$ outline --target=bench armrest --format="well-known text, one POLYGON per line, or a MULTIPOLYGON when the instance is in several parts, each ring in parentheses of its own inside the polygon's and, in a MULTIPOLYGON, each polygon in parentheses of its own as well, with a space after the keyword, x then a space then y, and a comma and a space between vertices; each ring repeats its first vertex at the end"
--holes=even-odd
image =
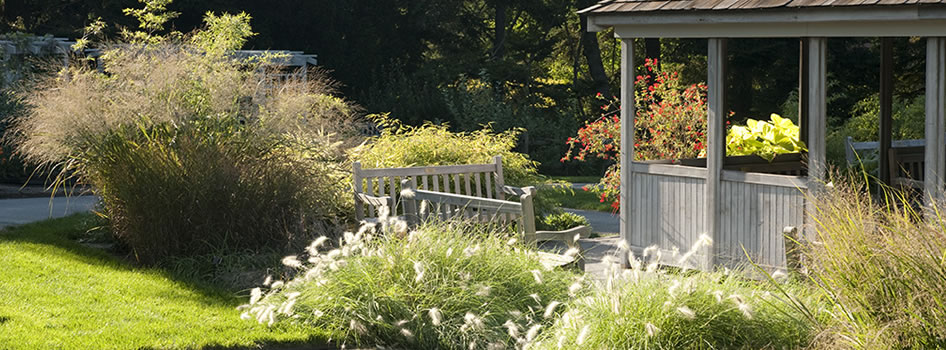
POLYGON ((363 203, 378 207, 384 206, 393 209, 393 205, 394 201, 390 196, 374 196, 359 192, 355 192, 355 199, 363 203))
POLYGON ((577 246, 577 238, 589 238, 592 232, 591 227, 582 225, 570 229, 559 231, 537 231, 535 234, 536 241, 563 241, 571 247, 577 246))
POLYGON ((534 186, 530 186, 522 188, 518 187, 510 186, 501 186, 502 192, 508 195, 512 195, 520 198, 525 195, 530 195, 534 197, 537 191, 534 186))

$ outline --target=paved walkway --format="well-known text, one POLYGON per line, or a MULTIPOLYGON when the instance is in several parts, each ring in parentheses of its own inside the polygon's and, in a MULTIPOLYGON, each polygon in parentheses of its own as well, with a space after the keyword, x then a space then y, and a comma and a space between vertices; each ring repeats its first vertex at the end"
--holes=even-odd
POLYGON ((79 196, 71 197, 57 196, 52 200, 48 197, 34 198, 0 199, 0 229, 8 226, 19 225, 42 220, 67 216, 72 214, 91 210, 98 202, 98 197, 92 196, 79 196))
POLYGON ((604 237, 585 239, 579 241, 585 262, 585 270, 590 276, 596 280, 605 280, 607 277, 609 265, 604 259, 608 256, 616 256, 622 254, 619 250, 618 245, 620 238, 615 236, 620 232, 618 215, 605 212, 563 208, 564 211, 584 216, 588 219, 593 231, 604 237))
POLYGON ((583 216, 588 219, 593 231, 602 236, 606 236, 620 233, 619 220, 618 214, 612 214, 609 212, 604 212, 589 210, 585 210, 562 208, 564 211, 583 216))

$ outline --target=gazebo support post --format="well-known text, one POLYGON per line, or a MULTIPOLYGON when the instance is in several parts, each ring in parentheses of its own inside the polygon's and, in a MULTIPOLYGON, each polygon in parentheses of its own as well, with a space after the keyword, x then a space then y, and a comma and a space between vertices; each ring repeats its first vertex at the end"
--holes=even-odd
MULTIPOLYGON (((817 196, 823 187, 826 177, 826 143, 825 139, 826 129, 826 45, 827 39, 823 37, 808 38, 808 87, 807 100, 808 112, 807 121, 808 139, 807 143, 808 149, 808 188, 810 194, 817 196)), ((804 231, 805 239, 810 242, 816 241, 815 230, 807 227, 804 231)), ((812 201, 806 201, 808 214, 815 212, 812 201)), ((812 221, 806 218, 806 224, 812 221)))
POLYGON ((809 38, 809 57, 808 98, 809 116, 808 134, 809 139, 808 146, 808 165, 809 189, 816 189, 822 185, 825 180, 826 172, 826 145, 825 141, 826 123, 826 38, 809 38))
POLYGON ((926 118, 925 129, 925 162, 924 185, 926 203, 931 208, 935 205, 941 205, 943 200, 943 177, 946 172, 946 157, 944 157, 944 133, 946 133, 946 120, 944 120, 944 106, 946 95, 946 37, 929 37, 927 41, 925 107, 926 118))
POLYGON ((807 145, 808 141, 808 126, 809 122, 808 113, 808 98, 809 88, 808 84, 809 68, 809 47, 808 38, 799 38, 799 60, 798 113, 799 139, 807 145))
MULTIPOLYGON (((725 125, 726 113, 724 108, 725 94, 725 69, 727 58, 727 46, 726 39, 720 38, 709 38, 708 43, 707 65, 708 63, 707 94, 708 105, 707 112, 706 157, 707 174, 704 200, 706 209, 705 222, 706 234, 715 241, 719 239, 720 220, 722 216, 720 199, 721 193, 721 180, 725 150, 725 125)), ((712 245, 703 247, 701 252, 704 256, 701 268, 707 271, 712 271, 714 264, 714 250, 712 245)))
MULTIPOLYGON (((634 88, 635 78, 635 67, 633 57, 634 39, 624 37, 621 41, 621 125, 621 139, 620 143, 621 149, 620 158, 621 162, 620 177, 620 221, 619 225, 621 239, 630 244, 630 238, 632 234, 630 218, 635 217, 632 213, 633 207, 631 191, 633 187, 633 174, 632 170, 635 151, 634 147, 635 129, 635 92, 634 88)), ((621 259, 625 267, 629 266, 626 253, 621 259)))

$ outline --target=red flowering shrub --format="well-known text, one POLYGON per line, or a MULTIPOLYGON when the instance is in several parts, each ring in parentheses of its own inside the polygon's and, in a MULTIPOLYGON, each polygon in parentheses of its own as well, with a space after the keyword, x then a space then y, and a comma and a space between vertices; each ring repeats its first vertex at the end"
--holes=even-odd
MULTIPOLYGON (((649 74, 639 75, 635 82, 635 103, 636 107, 635 132, 635 155, 637 160, 668 159, 678 159, 702 157, 705 153, 706 109, 706 85, 702 83, 685 86, 680 80, 678 72, 656 70, 656 60, 645 60, 645 67, 648 73, 655 73, 652 82, 649 74)), ((602 202, 611 201, 615 210, 619 209, 620 173, 620 164, 618 156, 620 152, 620 100, 612 98, 599 119, 588 123, 578 131, 578 135, 567 140, 569 149, 562 161, 574 159, 580 161, 589 156, 619 161, 608 169, 600 184, 602 202)), ((604 99, 599 93, 597 98, 604 99)))

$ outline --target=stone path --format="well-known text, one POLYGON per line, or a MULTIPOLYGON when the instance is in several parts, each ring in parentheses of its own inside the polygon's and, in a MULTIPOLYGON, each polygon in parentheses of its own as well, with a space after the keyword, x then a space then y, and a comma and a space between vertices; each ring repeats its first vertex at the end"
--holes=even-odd
POLYGON ((57 196, 52 200, 48 197, 30 198, 0 199, 0 229, 8 226, 19 225, 42 220, 67 216, 72 214, 91 210, 98 202, 98 197, 92 196, 77 196, 71 197, 57 196))

